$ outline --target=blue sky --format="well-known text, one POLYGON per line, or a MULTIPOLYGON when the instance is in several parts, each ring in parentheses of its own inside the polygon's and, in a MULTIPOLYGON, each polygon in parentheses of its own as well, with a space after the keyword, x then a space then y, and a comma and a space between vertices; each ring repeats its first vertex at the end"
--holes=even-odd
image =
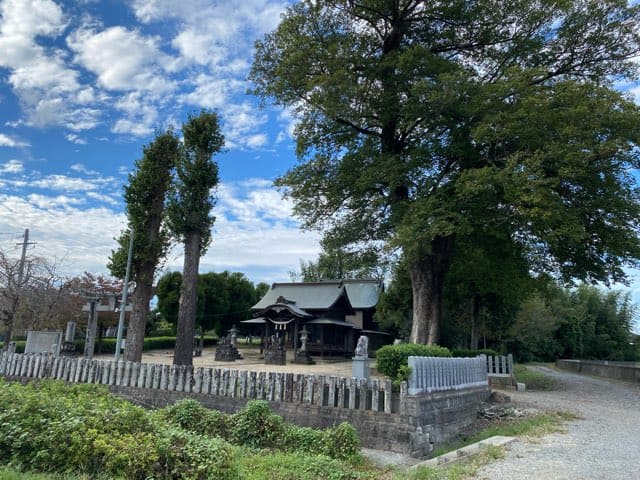
MULTIPOLYGON (((291 213, 291 206, 272 186, 272 180, 296 162, 290 133, 294 124, 287 112, 273 108, 259 109, 257 99, 246 93, 249 85, 245 80, 251 64, 254 41, 275 28, 288 2, 272 0, 215 1, 209 0, 88 0, 66 1, 40 0, 0 0, 0 250, 18 255, 22 232, 29 227, 33 254, 58 259, 62 270, 71 276, 87 271, 104 274, 107 259, 125 222, 122 191, 135 160, 141 156, 142 146, 152 140, 154 131, 181 125, 189 113, 206 108, 220 111, 228 151, 218 156, 221 180, 212 245, 201 263, 201 271, 242 271, 254 282, 289 280, 288 271, 298 269, 300 260, 313 260, 319 251, 318 234, 301 232, 291 213)), ((176 247, 166 262, 166 268, 181 269, 181 249, 176 247)), ((640 303, 640 277, 633 271, 631 289, 640 303)), ((640 99, 637 83, 619 86, 640 99)))
MULTIPOLYGON (((272 180, 295 162, 291 137, 292 119, 280 109, 259 110, 257 99, 246 93, 249 86, 245 80, 252 60, 254 41, 276 27, 287 2, 266 0, 235 2, 145 0, 101 1, 0 0, 0 249, 18 255, 22 232, 28 227, 34 245, 30 253, 60 259, 62 269, 70 274, 106 271, 106 260, 124 223, 122 191, 135 160, 141 156, 142 146, 152 140, 155 131, 174 124, 178 129, 189 113, 205 108, 219 110, 226 139, 226 152, 218 156, 221 179, 212 246, 202 261, 202 271, 242 270, 254 281, 288 280, 288 271, 298 268, 300 259, 313 260, 319 251, 317 234, 301 232, 290 214, 290 206, 271 185, 272 180)), ((181 248, 176 248, 168 258, 167 268, 181 268, 181 248)))

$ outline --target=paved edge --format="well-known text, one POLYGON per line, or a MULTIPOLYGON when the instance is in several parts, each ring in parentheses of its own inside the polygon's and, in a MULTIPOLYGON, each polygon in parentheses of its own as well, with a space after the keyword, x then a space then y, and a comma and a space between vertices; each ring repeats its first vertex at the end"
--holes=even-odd
POLYGON ((503 436, 494 436, 472 444, 425 461, 421 462, 409 467, 410 470, 420 467, 425 467, 434 468, 450 466, 456 463, 467 461, 474 455, 481 453, 485 449, 490 446, 502 447, 517 441, 517 437, 503 436))

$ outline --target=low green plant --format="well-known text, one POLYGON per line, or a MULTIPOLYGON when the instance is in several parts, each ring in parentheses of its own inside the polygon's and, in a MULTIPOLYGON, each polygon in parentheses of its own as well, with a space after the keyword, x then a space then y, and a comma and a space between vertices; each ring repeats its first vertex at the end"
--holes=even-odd
POLYGON ((231 441, 237 445, 244 445, 255 448, 271 448, 280 445, 284 436, 285 430, 283 419, 279 415, 275 414, 270 410, 268 402, 261 400, 253 400, 248 402, 244 408, 232 416, 231 421, 231 441))
POLYGON ((239 455, 239 471, 243 480, 262 480, 266 478, 293 480, 335 480, 376 479, 380 477, 374 472, 369 473, 361 471, 349 464, 323 455, 310 456, 295 452, 293 453, 273 452, 275 453, 264 453, 260 455, 239 455))
POLYGON ((156 411, 155 415, 164 422, 191 432, 212 437, 218 437, 229 440, 230 436, 231 419, 230 416, 218 411, 206 408, 194 399, 185 399, 156 411))
POLYGON ((525 384, 528 390, 549 391, 557 388, 557 381, 553 378, 541 372, 533 370, 522 364, 516 364, 514 367, 514 373, 517 382, 525 384))
POLYGON ((186 480, 229 480, 239 478, 237 467, 235 450, 230 444, 222 439, 194 434, 181 429, 170 428, 160 432, 157 442, 159 458, 159 470, 162 474, 162 478, 173 479, 178 478, 186 480))
POLYGON ((446 347, 442 347, 435 345, 411 344, 401 344, 397 345, 386 345, 377 350, 376 355, 376 368, 378 372, 392 379, 397 380, 403 375, 406 375, 406 371, 401 371, 402 367, 408 367, 408 358, 411 356, 451 357, 451 352, 446 347))

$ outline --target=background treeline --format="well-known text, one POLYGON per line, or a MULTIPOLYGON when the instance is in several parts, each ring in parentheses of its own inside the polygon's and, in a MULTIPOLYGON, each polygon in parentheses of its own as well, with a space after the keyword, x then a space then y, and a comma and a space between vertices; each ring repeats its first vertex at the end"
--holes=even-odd
MULTIPOLYGON (((452 267, 445 290, 443 331, 440 344, 452 348, 489 348, 506 353, 513 353, 518 361, 553 361, 558 358, 570 358, 633 361, 640 360, 639 336, 633 333, 636 310, 629 293, 616 290, 607 290, 589 285, 581 285, 574 288, 563 288, 548 278, 525 278, 514 276, 504 281, 504 288, 487 288, 492 284, 497 285, 495 278, 488 276, 484 287, 470 288, 469 279, 474 275, 472 270, 466 270, 466 282, 461 281, 452 267)), ((382 296, 376 315, 380 327, 402 338, 408 338, 411 325, 412 290, 406 270, 401 262, 395 268, 392 282, 382 296)))
MULTIPOLYGON (((234 325, 241 327, 239 322, 251 318, 250 308, 259 301, 270 287, 265 283, 254 284, 246 278, 243 273, 225 271, 220 273, 211 272, 198 275, 198 295, 196 315, 196 326, 206 332, 213 331, 219 335, 226 335, 227 331, 234 325)), ((179 272, 168 272, 159 279, 156 290, 156 294, 158 298, 157 310, 161 319, 175 327, 178 317, 180 290, 183 275, 179 272)))

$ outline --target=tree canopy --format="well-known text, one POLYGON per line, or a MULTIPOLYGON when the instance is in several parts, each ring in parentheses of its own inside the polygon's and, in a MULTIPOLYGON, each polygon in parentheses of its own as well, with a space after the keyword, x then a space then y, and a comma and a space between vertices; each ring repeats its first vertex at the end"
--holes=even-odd
POLYGON ((638 65, 633 62, 640 49, 640 8, 621 0, 431 2, 412 0, 307 0, 289 7, 277 29, 258 42, 251 75, 256 93, 292 110, 299 120, 295 130, 299 163, 276 182, 294 200, 295 212, 308 228, 317 228, 343 244, 399 246, 406 259, 413 293, 412 342, 433 343, 439 338, 444 282, 459 238, 501 232, 520 252, 532 272, 548 273, 565 282, 624 280, 624 265, 635 265, 640 255, 639 229, 640 207, 637 185, 630 170, 639 167, 640 111, 632 101, 612 88, 612 82, 634 77, 638 65))
POLYGON ((162 133, 157 133, 155 139, 143 148, 143 156, 135 164, 135 171, 129 174, 129 182, 124 189, 128 227, 118 239, 118 250, 113 250, 107 266, 112 274, 120 279, 125 277, 131 231, 134 232, 131 278, 137 285, 133 296, 133 311, 129 322, 125 355, 128 361, 141 361, 145 329, 156 268, 163 259, 169 246, 170 236, 164 224, 165 214, 165 198, 172 181, 172 173, 180 156, 180 143, 171 128, 162 133))

